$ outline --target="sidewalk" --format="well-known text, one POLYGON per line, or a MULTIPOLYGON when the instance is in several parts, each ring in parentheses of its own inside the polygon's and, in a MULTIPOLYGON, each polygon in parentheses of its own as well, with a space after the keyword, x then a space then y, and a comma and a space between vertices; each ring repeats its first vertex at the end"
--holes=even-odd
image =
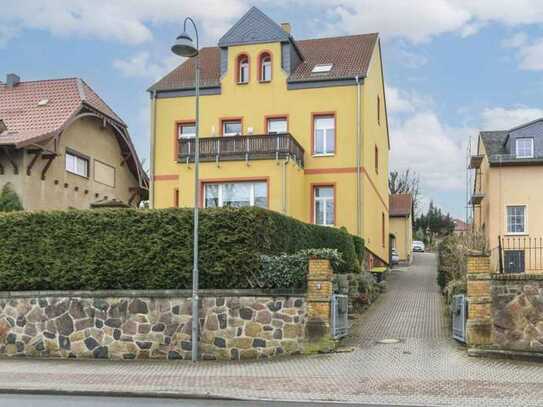
POLYGON ((228 398, 338 401, 382 404, 474 406, 541 406, 543 398, 543 365, 534 363, 470 358, 459 345, 448 338, 440 296, 435 285, 435 256, 430 254, 418 255, 415 262, 409 269, 393 272, 388 291, 356 324, 357 339, 350 342, 356 346, 355 352, 348 353, 277 359, 264 362, 219 363, 215 362, 201 362, 195 365, 190 362, 144 361, 127 362, 55 360, 51 361, 19 359, 0 360, 0 390, 31 390, 46 391, 137 394, 146 395, 174 395, 219 396, 228 398), (384 345, 375 341, 399 337, 400 343, 384 345))

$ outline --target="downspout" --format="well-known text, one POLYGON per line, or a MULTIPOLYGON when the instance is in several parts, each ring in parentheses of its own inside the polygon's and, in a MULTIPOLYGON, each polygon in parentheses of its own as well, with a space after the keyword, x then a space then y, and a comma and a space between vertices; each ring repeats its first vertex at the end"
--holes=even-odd
POLYGON ((287 173, 287 167, 289 162, 289 158, 288 158, 281 164, 282 166, 282 210, 285 215, 287 214, 287 178, 288 180, 287 173))
POLYGON ((149 192, 149 205, 151 209, 155 209, 155 199, 154 195, 155 189, 154 185, 155 179, 155 149, 156 127, 156 91, 152 90, 151 93, 151 104, 152 102, 151 111, 151 133, 150 156, 150 172, 149 177, 150 181, 149 192))
POLYGON ((356 116, 356 146, 357 144, 356 153, 356 217, 357 223, 356 228, 358 236, 362 237, 362 217, 361 211, 362 205, 362 176, 361 172, 362 148, 361 114, 361 84, 358 74, 355 78, 357 86, 356 116))

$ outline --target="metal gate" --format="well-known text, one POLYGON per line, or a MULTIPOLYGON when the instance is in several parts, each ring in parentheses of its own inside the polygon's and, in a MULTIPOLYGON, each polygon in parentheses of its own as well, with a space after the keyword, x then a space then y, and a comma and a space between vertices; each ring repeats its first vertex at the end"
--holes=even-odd
POLYGON ((466 330, 467 308, 467 301, 464 295, 454 295, 453 298, 452 320, 453 330, 453 338, 457 340, 466 343, 466 330))
POLYGON ((346 336, 348 333, 348 295, 343 295, 335 294, 332 295, 331 310, 332 314, 331 329, 331 334, 333 338, 340 338, 346 336))

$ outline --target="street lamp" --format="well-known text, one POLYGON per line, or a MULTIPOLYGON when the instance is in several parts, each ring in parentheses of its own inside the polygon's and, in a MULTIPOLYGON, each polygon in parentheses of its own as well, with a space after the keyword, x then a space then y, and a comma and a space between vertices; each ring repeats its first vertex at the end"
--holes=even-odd
POLYGON ((193 270, 192 281, 193 285, 192 290, 192 362, 198 361, 198 340, 199 324, 198 305, 199 301, 198 294, 199 277, 198 260, 198 251, 199 203, 199 104, 200 82, 199 43, 198 31, 195 23, 192 18, 188 17, 184 21, 184 28, 183 33, 179 35, 171 49, 173 53, 182 57, 195 57, 194 61, 195 65, 195 94, 196 98, 195 115, 195 148, 194 171, 194 207, 193 211, 194 215, 193 226, 193 270), (195 46, 191 37, 187 33, 187 21, 191 22, 194 28, 196 41, 195 46))

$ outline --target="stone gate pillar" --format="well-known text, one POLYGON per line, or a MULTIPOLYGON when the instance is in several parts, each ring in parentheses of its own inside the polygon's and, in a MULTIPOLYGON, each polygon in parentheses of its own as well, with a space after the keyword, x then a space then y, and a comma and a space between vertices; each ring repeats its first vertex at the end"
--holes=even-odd
POLYGON ((467 345, 470 347, 475 347, 493 344, 493 324, 491 295, 490 256, 479 253, 470 253, 467 259, 467 285, 468 307, 468 317, 466 326, 467 334, 467 345))
POLYGON ((307 302, 308 320, 306 324, 306 337, 311 343, 322 339, 330 337, 331 303, 333 291, 333 283, 332 285, 333 272, 329 260, 319 259, 309 259, 309 263, 307 291, 307 302))

